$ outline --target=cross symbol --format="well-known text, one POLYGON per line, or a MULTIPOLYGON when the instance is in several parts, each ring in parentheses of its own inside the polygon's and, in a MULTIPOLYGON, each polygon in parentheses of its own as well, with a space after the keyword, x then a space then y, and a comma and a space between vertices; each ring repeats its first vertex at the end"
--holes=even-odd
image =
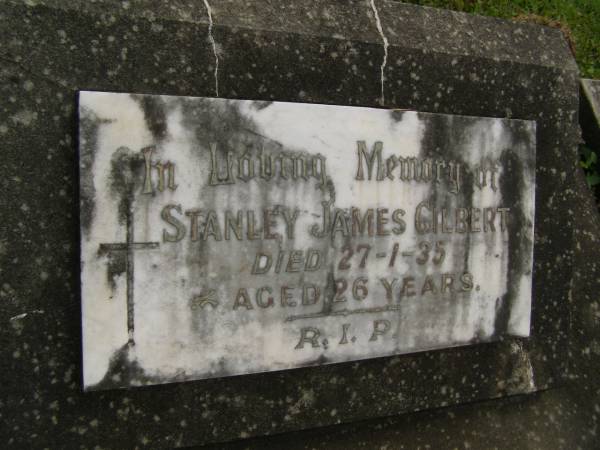
POLYGON ((134 332, 134 250, 147 249, 155 249, 159 247, 159 242, 134 242, 134 228, 131 210, 129 210, 127 216, 127 231, 125 243, 101 243, 99 249, 99 253, 108 253, 116 251, 126 251, 125 263, 126 267, 127 306, 128 345, 135 345, 133 334, 134 332))

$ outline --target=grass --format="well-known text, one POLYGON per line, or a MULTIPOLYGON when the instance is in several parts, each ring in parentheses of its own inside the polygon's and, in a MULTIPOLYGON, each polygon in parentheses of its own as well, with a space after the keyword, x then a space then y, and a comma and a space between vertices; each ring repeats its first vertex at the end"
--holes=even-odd
POLYGON ((517 20, 525 20, 556 27, 561 29, 571 42, 582 77, 600 79, 600 0, 403 0, 409 3, 442 8, 465 12, 517 20))

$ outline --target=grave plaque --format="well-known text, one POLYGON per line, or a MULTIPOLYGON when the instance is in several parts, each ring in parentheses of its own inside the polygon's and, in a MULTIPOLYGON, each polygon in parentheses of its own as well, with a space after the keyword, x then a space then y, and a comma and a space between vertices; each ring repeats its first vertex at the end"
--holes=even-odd
POLYGON ((505 335, 529 337, 530 324, 535 178, 535 122, 329 105, 90 92, 79 94, 81 221, 81 269, 84 388, 104 389, 236 375, 371 358, 490 341, 505 335))

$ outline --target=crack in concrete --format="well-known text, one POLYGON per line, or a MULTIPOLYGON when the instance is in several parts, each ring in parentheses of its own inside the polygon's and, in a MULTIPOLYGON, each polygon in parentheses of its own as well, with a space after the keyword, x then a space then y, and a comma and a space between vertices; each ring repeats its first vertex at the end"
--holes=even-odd
POLYGON ((381 90, 380 105, 383 106, 385 102, 384 89, 385 76, 384 73, 387 62, 389 42, 383 31, 383 29, 378 10, 374 0, 369 0, 371 8, 374 14, 377 29, 382 39, 383 43, 384 56, 380 68, 381 76, 380 74, 381 90))
POLYGON ((213 28, 212 9, 208 1, 209 0, 203 0, 205 6, 207 10, 207 14, 209 23, 208 28, 208 38, 210 42, 212 47, 215 60, 214 79, 215 77, 215 91, 217 98, 219 95, 218 75, 219 63, 219 59, 217 51, 216 44, 212 32, 213 28))

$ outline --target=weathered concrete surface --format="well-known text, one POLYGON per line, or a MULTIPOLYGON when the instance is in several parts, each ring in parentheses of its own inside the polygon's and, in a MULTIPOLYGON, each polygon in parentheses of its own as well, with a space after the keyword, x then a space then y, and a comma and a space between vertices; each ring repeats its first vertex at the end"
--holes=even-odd
POLYGON ((600 149, 600 80, 586 79, 581 78, 580 83, 581 91, 580 114, 580 122, 582 126, 582 132, 583 138, 588 146, 597 150, 600 149))
MULTIPOLYGON (((571 291, 574 251, 590 251, 591 230, 584 228, 577 243, 573 235, 583 214, 576 208, 581 186, 573 177, 577 169, 577 68, 559 31, 389 2, 346 2, 287 2, 265 6, 263 2, 213 2, 210 19, 203 1, 187 5, 173 2, 41 2, 7 1, 0 6, 0 88, 3 97, 0 124, 3 151, 0 172, 2 223, 0 227, 0 369, 0 440, 5 447, 95 447, 151 446, 155 448, 201 444, 323 426, 564 386, 572 378, 589 379, 597 361, 588 342, 596 328, 594 290, 571 291), (485 345, 283 372, 99 393, 82 394, 76 140, 76 91, 80 89, 224 97, 404 108, 430 112, 537 120, 537 171, 532 338, 485 345), (571 334, 570 315, 586 317, 584 335, 571 334)), ((596 388, 590 381, 582 398, 592 397, 596 388)), ((585 413, 593 411, 593 403, 587 403, 585 413)), ((586 258, 578 267, 591 267, 586 258)), ((513 415, 513 407, 499 411, 513 415)), ((582 425, 580 435, 590 431, 582 425)))

